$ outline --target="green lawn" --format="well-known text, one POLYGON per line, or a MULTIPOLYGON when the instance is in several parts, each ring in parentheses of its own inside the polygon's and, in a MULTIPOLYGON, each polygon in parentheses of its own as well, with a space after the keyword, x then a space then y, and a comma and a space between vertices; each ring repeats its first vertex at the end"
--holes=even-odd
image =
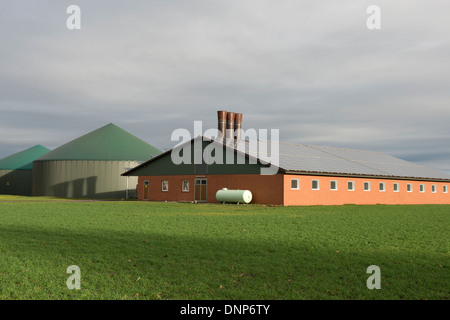
POLYGON ((450 298, 449 247, 450 205, 384 206, 351 206, 276 207, 255 205, 188 204, 123 201, 75 202, 44 198, 25 198, 0 196, 0 299, 267 299, 446 299, 450 298), (69 276, 65 270, 73 264, 81 268, 81 290, 69 290, 65 284, 69 276), (381 290, 368 290, 366 268, 375 264, 381 269, 381 290))

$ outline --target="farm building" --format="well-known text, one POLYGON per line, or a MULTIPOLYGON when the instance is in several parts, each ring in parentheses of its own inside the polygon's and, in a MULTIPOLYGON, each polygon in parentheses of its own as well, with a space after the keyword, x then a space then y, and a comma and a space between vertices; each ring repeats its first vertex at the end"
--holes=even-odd
MULTIPOLYGON (((256 158, 250 141, 242 139, 236 134, 229 135, 236 127, 241 128, 242 115, 239 114, 237 122, 233 123, 235 114, 219 111, 219 131, 223 133, 224 140, 213 140, 200 136, 147 161, 124 173, 123 176, 138 176, 138 200, 218 202, 215 193, 224 188, 231 190, 249 190, 252 194, 252 203, 283 205, 331 205, 354 204, 450 204, 450 196, 448 189, 450 182, 450 175, 381 153, 375 152, 299 144, 279 143, 278 154, 278 162, 275 174, 263 175, 261 169, 269 166, 269 158, 276 155, 265 153, 258 153, 256 158), (196 163, 194 154, 199 151, 198 144, 203 155, 214 155, 208 151, 220 147, 223 161, 212 163, 203 157, 201 162, 196 163), (174 163, 172 156, 174 152, 181 154, 189 154, 190 160, 180 164, 174 163), (232 163, 227 159, 233 159, 232 163)), ((270 140, 266 149, 270 151, 270 140)))
POLYGON ((0 160, 0 194, 31 196, 32 194, 32 175, 33 161, 49 152, 49 149, 40 145, 37 145, 27 149, 4 158, 0 160))
POLYGON ((113 124, 108 124, 61 146, 39 158, 33 164, 33 196, 48 196, 74 198, 126 198, 135 196, 136 191, 137 179, 132 177, 128 178, 121 176, 123 172, 154 156, 159 155, 161 151, 140 139, 113 124))

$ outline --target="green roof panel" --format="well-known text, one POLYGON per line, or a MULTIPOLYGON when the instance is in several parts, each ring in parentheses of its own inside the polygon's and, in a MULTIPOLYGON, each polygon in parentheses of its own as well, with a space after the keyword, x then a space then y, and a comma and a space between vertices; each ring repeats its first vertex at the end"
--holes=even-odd
POLYGON ((80 137, 61 146, 41 157, 37 160, 86 160, 109 161, 145 161, 155 155, 159 155, 161 151, 140 139, 111 123, 80 137))
POLYGON ((4 158, 0 160, 0 170, 32 170, 33 166, 33 161, 46 154, 51 150, 41 145, 37 145, 27 149, 4 158))

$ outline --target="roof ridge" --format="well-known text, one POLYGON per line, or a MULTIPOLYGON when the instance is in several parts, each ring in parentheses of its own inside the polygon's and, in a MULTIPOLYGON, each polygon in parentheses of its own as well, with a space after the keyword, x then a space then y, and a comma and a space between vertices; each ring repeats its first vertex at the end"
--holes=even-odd
POLYGON ((62 145, 37 160, 41 161, 48 160, 84 160, 117 161, 144 161, 152 154, 161 154, 160 150, 125 130, 112 123, 106 125, 89 132, 62 145))
POLYGON ((0 170, 32 170, 32 162, 38 158, 50 152, 51 150, 41 145, 33 146, 0 159, 0 170))

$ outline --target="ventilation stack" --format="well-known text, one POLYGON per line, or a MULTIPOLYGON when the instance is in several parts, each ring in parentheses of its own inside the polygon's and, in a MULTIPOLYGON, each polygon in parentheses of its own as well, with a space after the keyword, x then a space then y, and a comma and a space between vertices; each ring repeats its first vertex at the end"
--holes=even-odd
POLYGON ((222 137, 222 140, 225 140, 226 134, 226 129, 227 115, 227 111, 218 111, 218 129, 221 133, 222 137))
POLYGON ((235 133, 234 129, 235 113, 233 112, 227 112, 226 132, 226 144, 230 144, 234 142, 234 133, 235 133))
POLYGON ((242 126, 242 122, 243 114, 241 113, 235 113, 234 128, 235 132, 234 136, 235 142, 235 147, 240 142, 241 138, 242 126))
POLYGON ((223 111, 217 111, 218 119, 218 129, 221 133, 223 143, 236 146, 241 139, 242 129, 242 123, 243 115, 242 113, 238 113, 223 111))

